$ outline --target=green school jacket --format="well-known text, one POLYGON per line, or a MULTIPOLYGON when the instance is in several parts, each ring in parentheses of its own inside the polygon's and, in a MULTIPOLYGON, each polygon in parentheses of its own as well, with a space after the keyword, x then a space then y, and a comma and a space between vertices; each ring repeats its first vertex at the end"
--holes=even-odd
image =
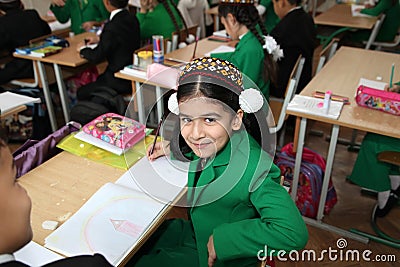
POLYGON ((269 97, 269 86, 270 82, 263 79, 262 71, 264 71, 263 63, 264 57, 264 51, 260 43, 254 34, 249 31, 240 39, 237 45, 234 52, 220 53, 214 53, 210 56, 223 59, 228 61, 235 65, 238 69, 255 83, 268 101, 269 97))
MULTIPOLYGON (((158 4, 153 10, 146 13, 137 13, 136 15, 139 21, 140 27, 141 40, 145 40, 153 37, 151 35, 162 35, 166 38, 172 39, 172 32, 177 31, 173 23, 173 22, 164 6, 162 4, 158 4)), ((174 16, 175 17, 180 29, 182 29, 183 25, 182 21, 180 17, 174 7, 170 4, 169 4, 174 16)))
POLYGON ((264 14, 265 19, 264 21, 264 25, 266 28, 268 33, 270 33, 274 27, 278 24, 280 20, 279 18, 276 14, 274 10, 272 0, 261 0, 260 3, 262 5, 266 8, 266 10, 264 14))
POLYGON ((110 14, 106 9, 104 5, 102 0, 67 0, 64 7, 60 7, 52 5, 50 6, 50 10, 53 12, 57 19, 61 23, 66 23, 71 18, 71 29, 76 35, 85 31, 81 27, 82 23, 89 21, 96 21, 100 22, 105 20, 109 18, 110 14), (80 5, 80 1, 82 4, 82 10, 80 5))
MULTIPOLYGON (((387 15, 386 16, 381 27, 377 36, 376 37, 376 41, 384 42, 388 42, 392 41, 396 35, 400 25, 400 6, 399 1, 396 1, 395 5, 392 5, 392 0, 380 0, 374 8, 364 9, 360 11, 361 13, 373 16, 377 16, 383 13, 387 15)), ((369 36, 370 36, 371 32, 370 30, 361 30, 354 33, 351 40, 358 41, 364 41, 368 40, 369 36)))
MULTIPOLYGON (((244 131, 240 131, 233 134, 228 144, 202 172, 198 179, 197 187, 203 186, 196 190, 192 190, 195 180, 195 172, 189 172, 188 179, 188 203, 194 203, 194 207, 189 210, 195 234, 200 266, 207 267, 208 254, 207 245, 210 236, 213 234, 217 260, 213 267, 235 267, 254 266, 258 262, 257 253, 267 245, 268 251, 275 250, 298 250, 304 247, 308 239, 308 234, 306 226, 299 211, 285 189, 279 184, 280 176, 280 170, 272 161, 271 157, 261 149, 257 142, 244 131)), ((196 169, 197 162, 191 162, 190 170, 196 169)))

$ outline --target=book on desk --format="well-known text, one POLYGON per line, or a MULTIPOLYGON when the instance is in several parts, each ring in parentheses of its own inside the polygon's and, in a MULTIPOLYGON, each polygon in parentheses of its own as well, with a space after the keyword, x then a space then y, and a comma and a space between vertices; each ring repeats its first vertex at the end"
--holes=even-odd
POLYGON ((38 103, 42 102, 40 98, 34 98, 14 93, 10 92, 3 92, 5 93, 0 93, 0 113, 2 114, 12 110, 17 107, 23 105, 34 103, 38 103))
POLYGON ((113 265, 119 265, 130 252, 151 229, 153 225, 160 221, 171 204, 182 192, 186 185, 187 177, 187 163, 175 162, 163 157, 151 162, 145 157, 137 163, 114 183, 108 183, 104 185, 71 217, 45 239, 45 247, 67 256, 100 253, 113 265))
POLYGON ((132 65, 125 66, 120 72, 125 74, 130 75, 141 78, 146 79, 147 79, 147 68, 143 68, 137 65, 131 64, 132 65))
POLYGON ((31 51, 29 55, 36 57, 46 57, 61 52, 62 48, 63 47, 50 45, 42 48, 36 49, 31 51))

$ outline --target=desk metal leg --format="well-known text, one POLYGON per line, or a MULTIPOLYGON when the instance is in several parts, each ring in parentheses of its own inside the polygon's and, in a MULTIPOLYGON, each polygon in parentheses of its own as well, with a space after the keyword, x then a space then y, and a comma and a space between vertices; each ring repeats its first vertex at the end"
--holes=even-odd
POLYGON ((335 150, 336 148, 339 131, 339 126, 337 125, 333 125, 332 127, 331 138, 328 153, 326 165, 324 178, 321 191, 320 199, 317 216, 317 220, 320 221, 322 220, 326 199, 328 188, 332 170, 333 165, 333 161, 335 154, 335 150))
POLYGON ((59 68, 58 64, 54 63, 53 66, 55 73, 55 75, 57 82, 62 107, 65 121, 65 123, 68 123, 70 119, 69 114, 69 103, 65 85, 60 67, 59 68))
MULTIPOLYGON (((331 140, 328 153, 327 162, 323 184, 321 191, 320 201, 317 216, 317 220, 307 217, 303 217, 304 221, 308 224, 315 227, 332 232, 339 234, 341 236, 350 238, 358 241, 364 243, 368 243, 369 239, 364 237, 339 228, 328 224, 323 223, 322 220, 325 203, 332 168, 336 145, 339 132, 339 125, 333 125, 331 136, 331 140)), ((291 195, 293 200, 296 201, 297 188, 299 177, 302 158, 302 153, 303 149, 307 118, 301 118, 299 133, 295 165, 294 175, 292 185, 292 190, 291 195)))
POLYGON ((142 89, 139 82, 135 82, 136 86, 136 95, 133 97, 136 97, 138 109, 138 114, 139 122, 146 125, 145 114, 144 106, 142 89))
POLYGON ((163 115, 163 106, 162 91, 160 86, 156 86, 156 95, 157 107, 157 111, 158 121, 160 121, 163 115))
POLYGON ((300 168, 302 160, 302 155, 304 143, 306 129, 307 119, 305 118, 301 118, 298 139, 296 156, 295 163, 293 181, 292 180, 291 196, 294 201, 296 201, 297 190, 299 177, 300 173, 300 168))
POLYGON ((57 123, 55 115, 54 109, 50 92, 46 73, 44 67, 43 63, 39 61, 37 61, 38 69, 40 77, 42 84, 47 110, 48 110, 51 127, 53 132, 57 130, 57 123))

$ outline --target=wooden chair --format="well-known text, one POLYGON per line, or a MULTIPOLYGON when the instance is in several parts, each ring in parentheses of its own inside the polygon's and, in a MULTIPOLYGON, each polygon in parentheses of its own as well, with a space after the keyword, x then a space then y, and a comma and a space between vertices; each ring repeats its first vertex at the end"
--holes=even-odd
POLYGON ((172 35, 172 51, 176 50, 178 48, 178 44, 182 42, 186 42, 186 40, 189 34, 191 34, 196 37, 194 38, 199 38, 200 36, 201 29, 198 25, 194 25, 194 26, 188 28, 187 32, 186 29, 183 29, 177 32, 173 32, 172 35))
POLYGON ((327 46, 321 51, 319 55, 319 59, 318 63, 315 73, 316 75, 322 68, 332 57, 335 53, 337 49, 340 39, 338 38, 333 38, 327 46))
MULTIPOLYGON (((375 214, 378 204, 375 204, 371 216, 371 226, 377 235, 378 236, 374 235, 357 230, 353 228, 350 231, 358 234, 368 238, 371 240, 382 243, 395 248, 400 249, 400 240, 392 237, 387 234, 378 226, 377 221, 375 214)), ((394 151, 382 151, 377 156, 378 161, 394 165, 400 167, 400 152, 394 151)))
POLYGON ((274 121, 275 125, 269 128, 271 133, 276 133, 282 129, 280 135, 278 144, 282 148, 284 141, 285 130, 284 123, 287 118, 286 111, 287 106, 294 96, 297 88, 298 82, 301 76, 302 70, 304 65, 305 59, 300 55, 297 60, 294 66, 291 74, 286 88, 285 97, 283 98, 270 97, 269 103, 272 114, 270 112, 268 120, 270 126, 274 121))

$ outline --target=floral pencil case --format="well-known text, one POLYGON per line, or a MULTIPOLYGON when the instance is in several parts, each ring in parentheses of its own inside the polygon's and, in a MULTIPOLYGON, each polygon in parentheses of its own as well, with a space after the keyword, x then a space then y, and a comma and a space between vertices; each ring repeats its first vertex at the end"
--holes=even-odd
POLYGON ((362 85, 360 85, 357 90, 356 96, 355 98, 358 105, 361 106, 381 111, 395 115, 400 115, 400 94, 398 93, 385 91, 367 87, 362 85))

